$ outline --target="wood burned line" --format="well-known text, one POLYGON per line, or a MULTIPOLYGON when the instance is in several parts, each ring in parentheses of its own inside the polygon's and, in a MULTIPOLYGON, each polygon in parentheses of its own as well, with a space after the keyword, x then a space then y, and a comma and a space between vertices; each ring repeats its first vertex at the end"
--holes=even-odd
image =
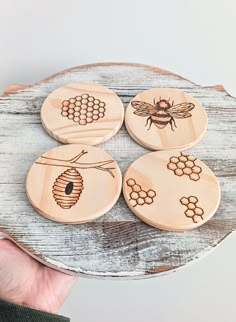
POLYGON ((40 157, 41 161, 36 161, 35 164, 64 167, 68 168, 56 178, 52 187, 52 193, 54 198, 56 202, 61 208, 65 209, 69 209, 75 205, 79 200, 81 195, 84 188, 83 177, 77 169, 89 169, 93 168, 99 170, 108 172, 114 179, 115 177, 112 171, 116 168, 112 167, 103 167, 115 161, 114 160, 110 160, 95 162, 85 163, 81 163, 77 162, 82 156, 88 152, 83 150, 83 151, 71 159, 67 160, 60 159, 43 156, 40 157))
POLYGON ((83 163, 77 162, 83 155, 88 153, 89 152, 83 150, 82 152, 73 158, 68 160, 53 158, 42 156, 40 157, 41 161, 37 161, 35 162, 36 164, 52 166, 67 167, 67 168, 90 169, 92 168, 97 169, 103 171, 107 171, 114 179, 115 177, 113 173, 112 170, 115 170, 115 167, 103 167, 109 164, 114 162, 114 160, 109 160, 94 162, 83 163), (46 160, 48 161, 43 161, 46 160))

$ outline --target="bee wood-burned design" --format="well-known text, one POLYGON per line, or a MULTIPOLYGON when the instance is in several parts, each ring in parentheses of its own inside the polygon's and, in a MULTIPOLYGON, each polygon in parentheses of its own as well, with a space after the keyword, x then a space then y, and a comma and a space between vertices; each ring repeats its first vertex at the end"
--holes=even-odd
POLYGON ((170 98, 167 100, 160 97, 158 102, 154 97, 153 104, 141 101, 132 101, 131 104, 134 109, 135 109, 134 114, 143 117, 148 117, 145 126, 149 125, 148 130, 150 130, 152 124, 161 129, 165 128, 170 123, 171 130, 174 131, 174 127, 177 128, 176 124, 175 119, 182 119, 191 117, 193 115, 188 112, 195 108, 195 104, 189 102, 185 102, 178 104, 174 105, 174 101, 170 102, 170 98))
POLYGON ((105 110, 106 112, 105 106, 106 106, 105 102, 101 101, 101 100, 89 95, 89 94, 85 93, 85 94, 71 98, 68 100, 64 100, 62 103, 61 111, 61 115, 68 118, 68 119, 78 123, 81 125, 85 125, 92 122, 96 121, 105 116, 105 110))
POLYGON ((83 163, 77 162, 84 154, 89 153, 83 150, 80 154, 69 160, 56 159, 43 156, 40 157, 40 161, 34 163, 39 164, 53 166, 65 167, 68 169, 60 174, 56 179, 53 185, 52 189, 52 193, 54 198, 56 202, 61 208, 65 209, 69 209, 77 203, 84 188, 83 180, 82 176, 77 169, 95 169, 105 171, 109 173, 114 179, 115 177, 112 171, 116 168, 112 167, 104 167, 114 162, 114 160, 109 160, 97 162, 89 163, 83 163))
POLYGON ((150 189, 147 191, 143 190, 141 186, 138 184, 136 182, 133 178, 131 178, 126 181, 128 187, 129 186, 131 189, 131 191, 129 195, 130 199, 129 198, 130 204, 134 207, 138 206, 137 205, 141 206, 145 204, 149 205, 153 203, 155 201, 153 200, 156 196, 156 192, 154 190, 150 189))
POLYGON ((198 200, 198 198, 194 196, 190 196, 188 197, 183 197, 180 199, 180 203, 185 206, 186 206, 187 210, 186 208, 185 213, 184 211, 186 217, 191 218, 194 223, 197 223, 204 219, 203 217, 204 213, 204 210, 201 208, 197 206, 198 200))
POLYGON ((167 164, 167 168, 172 171, 173 171, 175 175, 180 176, 186 175, 188 176, 190 180, 197 181, 200 179, 200 175, 202 171, 201 167, 196 165, 195 162, 198 159, 185 153, 181 152, 179 156, 173 156, 169 159, 169 163, 167 164))

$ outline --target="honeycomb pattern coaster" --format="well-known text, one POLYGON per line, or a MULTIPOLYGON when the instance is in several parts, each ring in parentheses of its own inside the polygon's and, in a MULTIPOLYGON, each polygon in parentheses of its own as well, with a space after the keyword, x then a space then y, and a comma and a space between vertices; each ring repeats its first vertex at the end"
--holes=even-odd
POLYGON ((190 95, 177 89, 165 88, 156 88, 154 89, 146 90, 132 99, 127 108, 125 116, 125 122, 127 130, 132 138, 141 145, 149 149, 156 150, 171 150, 169 149, 183 150, 187 149, 198 143, 201 139, 206 131, 208 122, 207 119, 207 115, 204 109, 196 99, 190 95))
POLYGON ((148 153, 135 161, 128 169, 125 174, 123 182, 123 194, 128 205, 132 212, 149 225, 165 230, 176 231, 180 231, 189 230, 201 226, 213 216, 219 206, 220 198, 220 190, 218 182, 214 174, 208 166, 197 158, 186 153, 173 150, 148 153))
POLYGON ((76 83, 63 86, 51 92, 44 102, 41 109, 41 116, 42 124, 49 134, 57 140, 63 143, 78 143, 91 145, 95 145, 106 141, 116 134, 122 125, 124 116, 124 110, 123 105, 119 97, 111 90, 103 86, 92 83, 76 83))
POLYGON ((122 181, 121 173, 117 164, 110 155, 98 148, 86 145, 70 144, 55 148, 45 153, 34 162, 28 174, 26 184, 26 189, 29 200, 35 209, 41 214, 47 218, 57 222, 75 224, 88 222, 101 216, 110 210, 114 205, 120 196, 122 181))

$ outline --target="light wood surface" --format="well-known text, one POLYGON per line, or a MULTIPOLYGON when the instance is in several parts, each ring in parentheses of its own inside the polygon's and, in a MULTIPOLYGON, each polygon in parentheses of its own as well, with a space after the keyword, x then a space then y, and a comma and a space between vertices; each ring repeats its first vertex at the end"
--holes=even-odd
POLYGON ((58 88, 48 95, 43 104, 41 110, 41 118, 43 126, 50 135, 57 140, 63 143, 79 143, 91 145, 95 145, 106 141, 116 134, 122 125, 124 116, 124 107, 119 97, 111 90, 101 85, 93 83, 75 83, 68 84, 58 88))
POLYGON ((147 154, 135 161, 128 169, 124 177, 123 184, 123 193, 126 201, 132 212, 149 225, 165 230, 174 231, 183 231, 197 228, 206 223, 215 213, 219 205, 220 199, 220 188, 214 173, 201 161, 195 157, 183 152, 169 151, 161 151, 147 154))
POLYGON ((196 144, 201 140, 207 128, 207 115, 200 103, 192 96, 179 90, 170 88, 157 88, 144 91, 140 93, 132 99, 127 108, 125 116, 125 122, 127 130, 134 140, 146 148, 154 150, 168 150, 172 149, 183 150, 187 149, 196 144))
POLYGON ((29 200, 35 209, 42 215, 51 220, 63 223, 78 224, 88 222, 100 217, 109 211, 117 201, 120 195, 122 182, 121 172, 117 164, 108 153, 98 148, 85 145, 71 144, 55 148, 45 153, 34 162, 28 174, 26 184, 26 189, 29 200))
MULTIPOLYGON (((226 238, 236 227, 235 213, 236 205, 235 197, 236 185, 236 139, 236 99, 230 96, 221 86, 211 87, 203 87, 170 72, 157 68, 144 65, 117 63, 100 64, 80 66, 57 74, 39 83, 0 98, 0 137, 1 163, 0 174, 1 204, 0 223, 1 230, 32 256, 50 266, 66 272, 99 278, 145 278, 175 270, 210 252, 226 238), (119 199, 117 204, 105 215, 95 221, 81 225, 64 225, 53 222, 39 215, 29 204, 25 191, 25 182, 27 174, 34 161, 45 152, 60 144, 49 136, 42 127, 40 119, 40 109, 45 98, 55 89, 65 84, 83 82, 95 82, 110 88, 120 97, 125 106, 139 93, 147 89, 162 87, 179 89, 192 95, 204 106, 209 119, 208 130, 201 141, 187 152, 203 161, 213 170, 219 181, 222 193, 220 206, 212 219, 199 228, 181 233, 162 231, 145 224, 131 212, 122 196, 119 199)), ((115 137, 98 147, 107 151, 117 162, 124 174, 127 168, 138 158, 150 151, 133 141, 127 134, 126 127, 122 127, 115 137)))

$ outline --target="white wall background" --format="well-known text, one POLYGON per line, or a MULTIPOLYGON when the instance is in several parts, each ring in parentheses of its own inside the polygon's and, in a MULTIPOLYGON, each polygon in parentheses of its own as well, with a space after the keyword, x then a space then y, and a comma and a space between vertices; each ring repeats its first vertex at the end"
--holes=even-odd
MULTIPOLYGON (((170 70, 203 85, 223 84, 230 93, 236 96, 236 47, 235 42, 236 20, 236 1, 196 0, 165 1, 153 0, 137 1, 121 0, 117 1, 101 0, 97 1, 67 0, 42 0, 38 1, 26 0, 0 0, 0 92, 10 84, 31 84, 64 69, 87 63, 110 61, 118 61, 146 63, 170 70)), ((148 280, 136 281, 106 281, 79 279, 71 295, 63 306, 61 313, 71 317, 73 322, 157 322, 223 322, 234 322, 236 318, 235 293, 236 285, 235 271, 236 267, 236 254, 235 250, 236 236, 232 235, 216 250, 201 261, 176 273, 148 280)))

